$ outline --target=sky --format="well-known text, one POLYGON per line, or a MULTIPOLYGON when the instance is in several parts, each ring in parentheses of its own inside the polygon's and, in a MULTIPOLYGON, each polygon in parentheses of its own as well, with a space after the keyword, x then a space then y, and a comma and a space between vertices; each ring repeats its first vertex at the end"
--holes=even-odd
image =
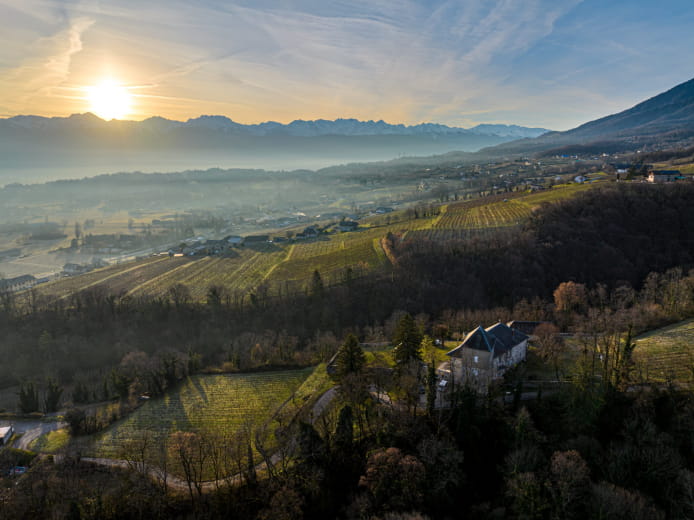
MULTIPOLYGON (((109 80, 129 100, 115 112, 121 118, 140 120, 153 116, 183 120, 205 114, 225 115, 240 123, 346 117, 409 124, 431 122, 467 127, 480 123, 503 123, 563 130, 631 106, 694 77, 694 6, 690 0, 453 0, 102 0, 0 0, 0 117, 28 114, 58 116, 87 112, 95 107, 90 88, 109 80)), ((102 103, 108 104, 113 91, 101 92, 102 103)))

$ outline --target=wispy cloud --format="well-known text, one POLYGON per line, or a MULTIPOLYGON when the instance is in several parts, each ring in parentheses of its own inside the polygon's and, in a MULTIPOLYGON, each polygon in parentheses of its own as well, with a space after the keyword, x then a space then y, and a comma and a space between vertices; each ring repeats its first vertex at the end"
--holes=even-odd
POLYGON ((34 41, 27 50, 27 54, 19 65, 4 72, 0 78, 0 91, 13 93, 14 104, 18 106, 26 106, 35 98, 49 95, 69 79, 73 56, 83 50, 82 36, 85 31, 93 25, 94 21, 87 18, 77 18, 68 22, 66 27, 49 36, 40 38, 34 41))
MULTIPOLYGON (((676 31, 694 21, 683 0, 677 17, 643 30, 646 19, 661 15, 642 0, 604 4, 593 0, 340 0, 165 0, 104 2, 95 0, 6 0, 0 14, 17 22, 11 40, 25 42, 0 51, 0 96, 9 112, 33 107, 45 111, 51 95, 72 95, 61 89, 97 82, 99 75, 113 74, 128 84, 149 85, 139 95, 139 116, 158 114, 182 119, 204 113, 223 113, 242 122, 322 117, 382 118, 395 122, 437 121, 453 124, 502 121, 561 127, 580 122, 597 113, 644 94, 638 83, 625 77, 639 74, 642 62, 676 44, 681 48, 694 45, 691 31, 676 31), (620 25, 605 22, 620 18, 620 25)), ((648 79, 650 89, 673 82, 676 71, 648 79)))

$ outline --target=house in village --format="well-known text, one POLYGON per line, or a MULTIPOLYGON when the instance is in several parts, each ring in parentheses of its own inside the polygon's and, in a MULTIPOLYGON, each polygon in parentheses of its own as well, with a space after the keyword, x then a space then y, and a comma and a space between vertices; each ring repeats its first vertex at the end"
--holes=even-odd
POLYGON ((37 284, 38 280, 34 276, 30 275, 22 275, 17 277, 6 279, 0 279, 0 291, 5 292, 13 292, 25 290, 30 288, 37 284))
POLYGON ((71 276, 83 274, 88 272, 92 270, 90 266, 73 263, 66 263, 63 267, 63 274, 67 276, 71 276))
POLYGON ((12 436, 14 432, 14 426, 6 426, 4 427, 0 427, 0 446, 4 446, 8 443, 12 436))
POLYGON ((270 241, 270 239, 269 235, 249 235, 244 238, 244 245, 251 244, 266 243, 270 241))
POLYGON ((648 182, 653 183, 660 183, 673 182, 683 178, 679 170, 650 170, 647 178, 648 182))
POLYGON ((343 220, 338 223, 338 228, 340 232, 349 232, 356 231, 359 226, 359 223, 355 221, 351 220, 343 220))
POLYGON ((242 246, 244 242, 244 238, 240 236, 232 235, 225 237, 225 239, 229 245, 229 246, 234 247, 238 247, 242 246))
POLYGON ((468 383, 481 388, 485 388, 493 381, 502 377, 507 370, 517 365, 526 358, 529 336, 517 329, 500 322, 485 329, 480 326, 469 333, 460 345, 447 353, 450 360, 439 367, 438 371, 441 381, 461 383, 468 383))

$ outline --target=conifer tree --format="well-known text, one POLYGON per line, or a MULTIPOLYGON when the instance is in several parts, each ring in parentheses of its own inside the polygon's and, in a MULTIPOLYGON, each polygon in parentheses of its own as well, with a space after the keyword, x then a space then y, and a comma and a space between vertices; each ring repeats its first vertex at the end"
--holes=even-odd
POLYGON ((343 344, 338 351, 336 358, 337 373, 340 378, 361 371, 366 361, 364 353, 362 349, 359 345, 358 338, 353 334, 348 334, 343 344))
POLYGON ((398 365, 404 365, 412 361, 422 361, 420 348, 423 337, 416 324, 413 318, 410 314, 405 314, 399 321, 394 334, 393 340, 395 359, 398 365))

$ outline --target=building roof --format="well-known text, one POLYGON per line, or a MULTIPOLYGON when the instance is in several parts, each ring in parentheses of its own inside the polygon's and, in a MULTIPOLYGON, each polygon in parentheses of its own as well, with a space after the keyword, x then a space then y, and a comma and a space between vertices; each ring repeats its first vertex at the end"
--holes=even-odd
POLYGON ((459 357, 462 350, 467 349, 487 351, 494 357, 501 355, 509 351, 515 346, 528 339, 527 335, 517 330, 513 329, 502 323, 498 323, 485 329, 480 326, 470 332, 459 346, 447 353, 448 356, 459 357))
POLYGON ((514 320, 507 323, 508 327, 512 329, 516 330, 528 336, 532 335, 537 327, 542 324, 547 324, 551 322, 545 321, 526 321, 514 320))
POLYGON ((680 175, 681 172, 678 170, 652 170, 648 173, 651 173, 655 175, 669 175, 667 176, 674 175, 680 175))

